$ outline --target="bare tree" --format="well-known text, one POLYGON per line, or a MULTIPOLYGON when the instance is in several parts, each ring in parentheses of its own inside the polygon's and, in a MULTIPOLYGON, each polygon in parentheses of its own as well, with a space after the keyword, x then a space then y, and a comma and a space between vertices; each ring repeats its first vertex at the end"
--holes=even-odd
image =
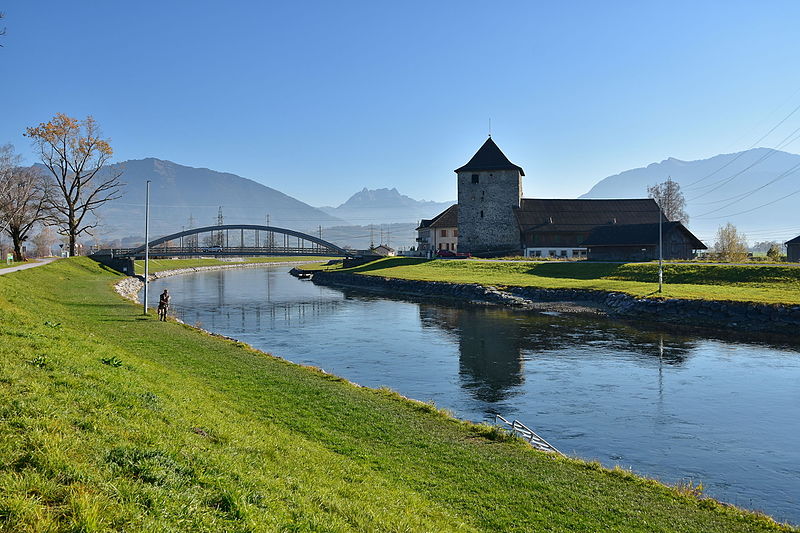
POLYGON ((70 255, 75 255, 77 238, 84 233, 91 235, 91 230, 98 225, 97 219, 87 219, 87 215, 95 215, 95 211, 105 203, 120 197, 122 184, 119 179, 121 174, 102 169, 114 153, 107 139, 102 139, 99 127, 91 115, 82 121, 60 113, 48 122, 27 129, 25 135, 31 138, 38 151, 42 162, 52 176, 55 190, 48 198, 48 206, 51 216, 51 222, 58 227, 59 233, 68 237, 70 255))
POLYGON ((36 249, 36 253, 38 257, 45 257, 51 255, 52 251, 52 247, 58 240, 54 230, 51 226, 44 226, 39 233, 32 238, 32 241, 36 249))
POLYGON ((730 262, 737 262, 746 260, 748 257, 748 248, 745 235, 738 232, 737 228, 730 222, 725 225, 718 228, 714 250, 720 260, 730 262))
POLYGON ((5 220, 4 230, 11 239, 16 262, 24 260, 22 248, 23 243, 29 238, 31 230, 46 217, 47 189, 47 181, 40 171, 34 167, 16 167, 6 175, 4 186, 0 187, 0 210, 5 220))
POLYGON ((669 221, 679 221, 685 225, 688 224, 689 217, 685 210, 685 199, 679 184, 668 177, 667 181, 651 186, 647 186, 648 197, 654 199, 661 208, 664 215, 669 221))
POLYGON ((11 239, 14 252, 15 260, 19 261, 23 260, 22 245, 27 239, 31 230, 35 225, 43 220, 46 214, 45 208, 47 183, 41 173, 35 167, 23 167, 19 166, 21 160, 19 156, 15 154, 12 145, 0 146, 0 231, 7 233, 11 239))

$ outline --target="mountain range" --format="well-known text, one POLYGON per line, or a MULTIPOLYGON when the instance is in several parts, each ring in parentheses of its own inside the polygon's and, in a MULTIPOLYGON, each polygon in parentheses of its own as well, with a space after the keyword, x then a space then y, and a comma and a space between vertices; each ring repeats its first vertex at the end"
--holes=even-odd
POLYGON ((304 231, 316 235, 320 227, 325 228, 323 237, 335 242, 359 248, 388 241, 392 246, 408 248, 416 243, 414 230, 420 218, 432 218, 452 203, 418 201, 401 194, 395 189, 361 190, 338 207, 317 208, 255 181, 232 174, 203 168, 195 168, 156 158, 145 158, 108 165, 103 171, 108 174, 122 172, 121 180, 124 184, 120 199, 110 202, 98 211, 100 225, 95 232, 99 241, 120 240, 123 247, 143 241, 143 229, 146 182, 151 180, 150 235, 155 237, 178 231, 184 228, 215 225, 221 210, 224 223, 266 224, 268 216, 271 225, 304 231))
POLYGON ((151 235, 158 236, 178 231, 183 227, 198 227, 217 224, 220 207, 225 223, 238 223, 265 224, 269 214, 271 225, 310 231, 320 226, 343 225, 343 221, 266 185, 229 173, 185 166, 169 161, 151 158, 109 165, 104 172, 123 172, 121 180, 125 185, 120 199, 109 203, 98 212, 101 223, 98 233, 106 238, 118 238, 143 235, 143 227, 146 181, 151 180, 151 235))
POLYGON ((320 209, 330 215, 355 224, 382 224, 416 222, 424 218, 431 218, 456 202, 455 201, 443 202, 416 200, 402 194, 395 188, 370 189, 364 188, 337 207, 320 207, 320 209))
POLYGON ((634 198, 647 196, 647 187, 670 178, 679 184, 686 200, 690 229, 708 244, 712 244, 718 227, 731 221, 751 242, 767 240, 785 241, 800 234, 800 217, 797 213, 797 205, 800 198, 800 155, 766 148, 756 148, 746 151, 719 155, 703 160, 687 161, 671 158, 640 168, 632 169, 601 179, 581 198, 634 198))
MULTIPOLYGON (((314 233, 323 228, 324 236, 335 242, 362 248, 369 244, 388 240, 394 247, 408 247, 414 244, 414 228, 419 219, 431 218, 453 203, 416 200, 400 193, 396 188, 362 189, 339 206, 317 208, 260 183, 233 174, 186 166, 160 159, 148 158, 110 165, 105 172, 123 171, 122 181, 126 183, 121 199, 109 203, 99 211, 100 225, 96 235, 102 240, 129 238, 129 242, 143 239, 145 181, 151 180, 151 235, 155 237, 183 229, 217 224, 220 206, 225 223, 266 223, 267 214, 271 224, 314 233)), ((797 214, 797 201, 800 197, 800 155, 763 148, 755 149, 693 161, 672 158, 601 179, 582 198, 639 198, 647 196, 647 187, 670 178, 680 184, 686 198, 690 229, 709 245, 713 243, 716 228, 730 221, 746 234, 751 242, 770 240, 785 241, 800 234, 800 218, 797 214)))

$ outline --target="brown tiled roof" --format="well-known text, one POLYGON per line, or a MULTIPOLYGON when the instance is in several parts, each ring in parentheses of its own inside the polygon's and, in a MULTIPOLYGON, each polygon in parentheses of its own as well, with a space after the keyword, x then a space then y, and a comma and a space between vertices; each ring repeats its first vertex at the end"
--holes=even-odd
POLYGON ((432 219, 422 219, 420 222, 419 226, 414 230, 416 231, 429 227, 432 221, 432 219))
POLYGON ((599 225, 616 224, 620 225, 657 223, 659 219, 659 208, 653 199, 522 199, 520 207, 514 210, 521 232, 536 231, 590 231, 599 225))
POLYGON ((429 227, 435 227, 444 228, 457 227, 458 223, 458 205, 454 204, 438 215, 431 220, 429 227))
MULTIPOLYGON (((659 223, 649 224, 610 224, 596 227, 591 232, 588 237, 581 245, 586 246, 656 246, 659 241, 659 223)), ((686 236, 694 250, 708 248, 680 222, 663 222, 662 227, 662 234, 664 239, 674 231, 680 231, 686 236)))
POLYGON ((507 158, 493 140, 490 136, 469 161, 467 164, 455 170, 455 172, 478 171, 505 170, 518 170, 523 177, 525 175, 522 167, 514 164, 507 158))

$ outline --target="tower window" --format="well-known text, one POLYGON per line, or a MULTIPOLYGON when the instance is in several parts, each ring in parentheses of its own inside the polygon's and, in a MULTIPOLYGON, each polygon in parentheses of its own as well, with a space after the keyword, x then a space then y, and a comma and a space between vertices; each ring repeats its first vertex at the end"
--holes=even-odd
POLYGON ((483 218, 484 218, 484 212, 482 209, 480 212, 480 217, 483 218))
POLYGON ((479 174, 472 174, 471 179, 473 184, 478 184, 479 182, 479 174))

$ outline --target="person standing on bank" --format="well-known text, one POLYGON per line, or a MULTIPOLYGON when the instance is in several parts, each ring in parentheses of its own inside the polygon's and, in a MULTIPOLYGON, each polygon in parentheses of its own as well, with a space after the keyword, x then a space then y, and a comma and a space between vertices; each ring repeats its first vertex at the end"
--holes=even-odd
POLYGON ((169 301, 170 297, 167 289, 165 289, 161 295, 159 299, 158 311, 159 321, 166 321, 166 317, 169 305, 169 301))

